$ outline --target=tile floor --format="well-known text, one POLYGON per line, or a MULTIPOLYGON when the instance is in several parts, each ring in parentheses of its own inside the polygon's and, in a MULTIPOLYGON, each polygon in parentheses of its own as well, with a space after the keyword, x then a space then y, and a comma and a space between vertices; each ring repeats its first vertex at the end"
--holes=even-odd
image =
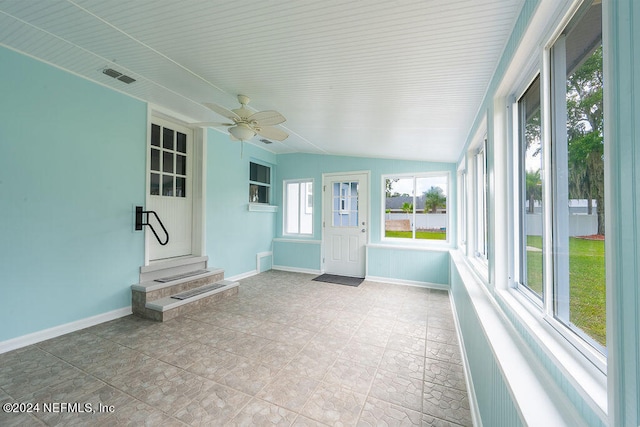
POLYGON ((312 275, 270 271, 241 281, 239 294, 222 300, 200 311, 161 324, 129 316, 0 355, 0 403, 40 403, 40 412, 29 414, 0 413, 0 426, 57 425, 259 426, 264 425, 322 426, 326 425, 359 426, 388 425, 456 426, 472 425, 459 348, 447 292, 365 281, 357 288, 311 281, 312 275), (66 412, 63 404, 91 404, 91 411, 110 406, 113 412, 66 412), (44 402, 60 406, 44 408, 44 402))

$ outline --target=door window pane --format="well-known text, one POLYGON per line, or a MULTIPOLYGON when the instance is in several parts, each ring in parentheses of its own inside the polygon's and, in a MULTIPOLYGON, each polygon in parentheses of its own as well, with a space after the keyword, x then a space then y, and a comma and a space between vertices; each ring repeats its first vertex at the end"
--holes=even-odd
POLYGON ((174 150, 174 130, 168 128, 164 128, 163 131, 163 148, 170 150, 174 150))
POLYGON ((163 154, 163 172, 169 173, 173 173, 174 172, 173 161, 173 153, 171 152, 164 151, 163 154))
POLYGON ((150 194, 153 195, 160 195, 160 175, 155 173, 151 173, 150 176, 150 194))
POLYGON ((186 156, 181 155, 177 154, 179 155, 176 155, 176 174, 182 175, 186 175, 186 156))
POLYGON ((160 171, 160 150, 154 149, 152 147, 151 152, 151 170, 156 171, 160 171))
POLYGON ((186 197, 187 173, 187 135, 169 128, 155 124, 151 124, 150 171, 162 172, 162 177, 158 174, 150 174, 150 195, 170 197, 186 197), (162 144, 159 143, 162 136, 162 144))
POLYGON ((358 224, 358 182, 337 182, 333 184, 333 190, 332 194, 333 202, 332 225, 338 227, 356 227, 358 224))
POLYGON ((176 197, 186 197, 186 179, 183 177, 176 177, 176 197))
POLYGON ((177 132, 177 151, 182 153, 186 153, 186 134, 179 132, 177 132))
POLYGON ((162 175, 162 195, 165 196, 173 196, 174 194, 174 177, 171 175, 162 175))

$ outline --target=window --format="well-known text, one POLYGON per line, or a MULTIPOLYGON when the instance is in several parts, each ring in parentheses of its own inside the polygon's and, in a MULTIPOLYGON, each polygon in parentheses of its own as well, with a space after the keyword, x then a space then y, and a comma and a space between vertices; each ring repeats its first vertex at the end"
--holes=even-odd
POLYGON ((309 235, 313 234, 313 184, 312 180, 304 180, 300 181, 284 181, 284 234, 305 234, 309 235))
POLYGON ((187 135, 173 129, 155 124, 151 124, 150 157, 150 195, 170 197, 187 197, 187 135))
POLYGON ((543 201, 543 192, 541 172, 542 165, 540 83, 539 74, 518 101, 517 109, 518 113, 518 133, 519 145, 517 170, 519 175, 519 185, 517 197, 519 201, 519 234, 518 239, 520 248, 519 271, 519 284, 530 291, 538 300, 542 301, 544 292, 543 285, 543 255, 544 251, 543 230, 543 206, 547 206, 543 201))
POLYGON ((389 238, 429 240, 447 240, 448 221, 447 204, 449 181, 448 174, 429 174, 394 176, 383 177, 385 184, 385 193, 384 216, 385 220, 384 237, 389 238))
POLYGON ((553 284, 548 288, 553 295, 553 316, 575 334, 604 353, 606 344, 605 281, 604 240, 606 235, 604 202, 605 196, 604 175, 603 96, 602 27, 601 3, 595 1, 579 10, 555 42, 550 52, 551 64, 551 146, 552 166, 551 171, 553 206, 550 238, 553 255, 553 284))
POLYGON ((332 227, 354 227, 358 226, 358 219, 359 211, 358 207, 359 191, 359 182, 355 181, 351 182, 334 182, 332 192, 332 227))
POLYGON ((250 162, 250 170, 249 185, 250 189, 249 194, 249 202, 252 203, 270 204, 271 174, 271 168, 261 164, 250 162))
POLYGON ((537 76, 517 101, 518 152, 516 166, 515 198, 518 202, 516 245, 519 249, 516 261, 517 288, 535 301, 551 324, 593 361, 601 360, 606 351, 606 289, 604 247, 606 232, 604 225, 605 214, 603 104, 602 19, 600 1, 580 8, 552 45, 549 54, 549 69, 537 76), (547 89, 542 86, 544 72, 549 74, 547 89), (548 121, 541 113, 545 106, 550 113, 548 121), (549 96, 541 97, 546 89, 549 96), (548 106, 540 99, 548 99, 548 106))
POLYGON ((486 171, 487 167, 486 158, 486 136, 482 145, 475 156, 475 191, 476 195, 475 214, 475 256, 486 261, 487 258, 487 191, 488 187, 487 182, 487 175, 486 171))

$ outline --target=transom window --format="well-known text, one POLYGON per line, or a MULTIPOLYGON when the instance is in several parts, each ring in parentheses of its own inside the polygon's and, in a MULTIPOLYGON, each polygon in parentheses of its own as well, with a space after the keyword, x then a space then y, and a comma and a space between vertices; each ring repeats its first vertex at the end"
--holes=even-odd
POLYGON ((449 217, 447 212, 449 187, 449 175, 445 173, 387 176, 383 177, 385 185, 384 204, 384 237, 391 239, 432 240, 447 240, 447 234, 449 217))

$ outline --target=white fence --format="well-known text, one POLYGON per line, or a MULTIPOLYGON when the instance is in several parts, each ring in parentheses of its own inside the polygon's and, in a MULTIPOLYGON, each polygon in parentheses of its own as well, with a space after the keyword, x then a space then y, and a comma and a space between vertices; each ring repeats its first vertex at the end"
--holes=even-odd
MULTIPOLYGON (((569 236, 583 236, 597 234, 598 229, 597 214, 571 214, 569 217, 569 236)), ((527 235, 538 236, 542 236, 542 214, 526 214, 527 228, 527 235)))
MULTIPOLYGON (((447 214, 442 213, 426 214, 423 213, 415 215, 416 229, 444 229, 448 228, 448 221, 447 214)), ((397 213, 385 213, 385 220, 408 220, 413 221, 413 214, 397 213)))

